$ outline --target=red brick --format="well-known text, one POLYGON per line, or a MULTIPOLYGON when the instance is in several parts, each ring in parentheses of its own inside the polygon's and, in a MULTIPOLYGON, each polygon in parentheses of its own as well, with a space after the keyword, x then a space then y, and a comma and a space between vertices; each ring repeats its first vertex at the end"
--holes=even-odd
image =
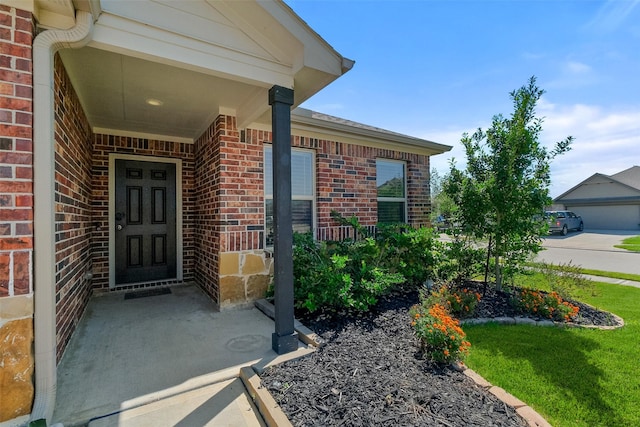
POLYGON ((33 235, 33 224, 31 223, 16 223, 15 225, 16 229, 15 234, 17 236, 29 236, 33 235))
POLYGON ((7 123, 13 123, 13 121, 12 112, 8 110, 0 110, 0 122, 7 123))
POLYGON ((13 272, 14 280, 24 280, 28 282, 31 274, 30 259, 30 252, 14 252, 13 257, 13 272))
POLYGON ((26 113, 17 111, 15 114, 16 114, 15 118, 15 122, 16 124, 32 126, 32 114, 30 113, 26 113))
MULTIPOLYGON (((0 94, 5 95, 13 96, 14 94, 14 84, 7 82, 0 82, 0 94)), ((9 101, 4 101, 4 99, 0 99, 0 105, 4 105, 4 104, 9 101)))
POLYGON ((17 9, 16 12, 16 30, 20 30, 29 32, 33 31, 33 23, 30 12, 17 9))
POLYGON ((20 139, 16 140, 16 146, 15 151, 21 152, 32 152, 33 150, 33 145, 31 140, 29 139, 20 139))
POLYGON ((30 139, 32 135, 32 128, 24 126, 13 126, 0 124, 0 136, 8 136, 20 138, 25 138, 30 139))
POLYGON ((2 39, 3 40, 11 41, 12 36, 12 32, 11 29, 7 28, 1 28, 0 26, 0 43, 2 39))
POLYGON ((0 253, 0 282, 6 282, 8 283, 10 279, 10 254, 8 253, 0 253))
POLYGON ((2 97, 0 100, 0 108, 10 110, 31 112, 32 108, 32 102, 30 99, 12 98, 2 97))
POLYGON ((15 206, 18 207, 32 207, 33 205, 33 196, 31 195, 16 195, 15 198, 15 206))
POLYGON ((32 155, 29 153, 20 153, 5 151, 0 151, 0 163, 9 164, 15 164, 28 165, 32 164, 32 155))
POLYGON ((10 195, 5 194, 1 194, 0 197, 0 207, 13 207, 13 197, 10 195))
POLYGON ((32 36, 30 32, 20 31, 16 31, 14 37, 14 42, 18 44, 21 44, 31 46, 33 37, 32 36))
POLYGON ((0 250, 4 251, 11 250, 20 250, 33 249, 33 245, 32 238, 26 237, 2 237, 0 240, 0 250))
POLYGON ((19 179, 32 179, 33 177, 33 171, 32 167, 16 167, 16 178, 19 179))
POLYGON ((11 223, 0 223, 0 236, 8 236, 12 234, 11 231, 11 223))
POLYGON ((32 220, 33 218, 31 209, 14 209, 0 208, 0 216, 6 221, 21 221, 32 220))

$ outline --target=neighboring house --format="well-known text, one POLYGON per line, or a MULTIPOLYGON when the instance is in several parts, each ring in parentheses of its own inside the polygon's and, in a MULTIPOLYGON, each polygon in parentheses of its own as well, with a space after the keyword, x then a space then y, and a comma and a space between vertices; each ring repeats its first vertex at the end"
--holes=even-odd
POLYGON ((93 293, 192 283, 201 288, 220 309, 246 304, 264 295, 271 271, 272 214, 272 104, 284 103, 294 108, 290 116, 293 176, 293 228, 299 231, 312 231, 322 240, 346 233, 331 220, 331 211, 357 216, 364 225, 400 220, 417 226, 429 224, 429 156, 449 151, 450 147, 295 107, 349 70, 354 63, 336 52, 281 1, 221 1, 199 0, 177 2, 96 0, 0 0, 0 304, 0 422, 9 425, 51 416, 55 400, 56 367, 93 293))
POLYGON ((585 229, 613 229, 636 230, 640 228, 640 166, 635 166, 610 176, 598 173, 593 175, 574 187, 554 199, 554 206, 561 206, 565 209, 573 211, 584 219, 585 229))

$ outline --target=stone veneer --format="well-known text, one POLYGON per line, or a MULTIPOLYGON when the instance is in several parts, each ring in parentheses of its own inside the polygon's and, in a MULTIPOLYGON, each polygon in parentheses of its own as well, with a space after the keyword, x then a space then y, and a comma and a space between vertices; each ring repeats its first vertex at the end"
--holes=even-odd
POLYGON ((224 252, 220 254, 220 270, 219 275, 220 279, 220 305, 223 307, 228 307, 240 305, 251 304, 255 301, 264 297, 271 280, 273 273, 273 259, 268 252, 262 251, 243 251, 239 252, 224 252))

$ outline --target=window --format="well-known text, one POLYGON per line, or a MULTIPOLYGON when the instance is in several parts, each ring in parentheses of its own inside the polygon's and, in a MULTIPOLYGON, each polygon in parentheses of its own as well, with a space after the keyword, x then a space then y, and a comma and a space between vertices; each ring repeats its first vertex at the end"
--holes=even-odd
POLYGON ((376 162, 376 172, 378 219, 378 223, 389 223, 406 222, 406 190, 405 165, 403 162, 378 159, 376 162))
MULTIPOLYGON (((294 232, 306 233, 313 230, 314 218, 314 158, 313 151, 293 149, 291 162, 292 176, 292 222, 294 232)), ((265 224, 266 246, 272 246, 274 233, 273 226, 273 217, 274 213, 273 202, 273 171, 272 146, 265 146, 264 153, 264 177, 265 199, 265 224)))

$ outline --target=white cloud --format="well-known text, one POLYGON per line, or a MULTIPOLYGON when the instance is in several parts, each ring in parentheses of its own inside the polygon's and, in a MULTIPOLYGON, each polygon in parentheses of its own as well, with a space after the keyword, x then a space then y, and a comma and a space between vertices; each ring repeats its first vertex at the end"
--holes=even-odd
POLYGON ((600 107, 580 104, 565 106, 547 104, 539 110, 545 117, 541 142, 550 147, 555 143, 570 135, 575 137, 571 152, 555 159, 552 164, 552 183, 551 194, 554 198, 596 173, 613 174, 640 163, 640 105, 633 109, 617 110, 607 110, 600 107))
POLYGON ((626 20, 636 7, 640 4, 640 0, 608 0, 598 11, 596 15, 586 26, 586 28, 591 28, 601 32, 609 32, 614 31, 619 28, 622 23, 626 20))
MULTIPOLYGON (((538 104, 538 116, 544 117, 540 142, 551 149, 556 142, 563 140, 568 136, 574 136, 574 141, 571 151, 554 159, 551 164, 551 173, 552 183, 549 195, 556 197, 596 173, 611 175, 635 165, 640 165, 640 105, 627 109, 606 109, 598 106, 582 104, 564 105, 551 103, 548 99, 542 98, 538 104)), ((431 157, 431 167, 443 173, 449 170, 449 160, 454 157, 458 167, 464 167, 466 158, 460 139, 464 132, 473 133, 476 129, 459 127, 441 130, 425 131, 417 131, 410 134, 454 147, 450 152, 431 157)), ((490 123, 481 126, 485 131, 490 123)))
POLYGON ((591 67, 588 65, 580 62, 574 61, 567 61, 564 65, 565 71, 570 74, 583 74, 588 73, 591 71, 591 67))

